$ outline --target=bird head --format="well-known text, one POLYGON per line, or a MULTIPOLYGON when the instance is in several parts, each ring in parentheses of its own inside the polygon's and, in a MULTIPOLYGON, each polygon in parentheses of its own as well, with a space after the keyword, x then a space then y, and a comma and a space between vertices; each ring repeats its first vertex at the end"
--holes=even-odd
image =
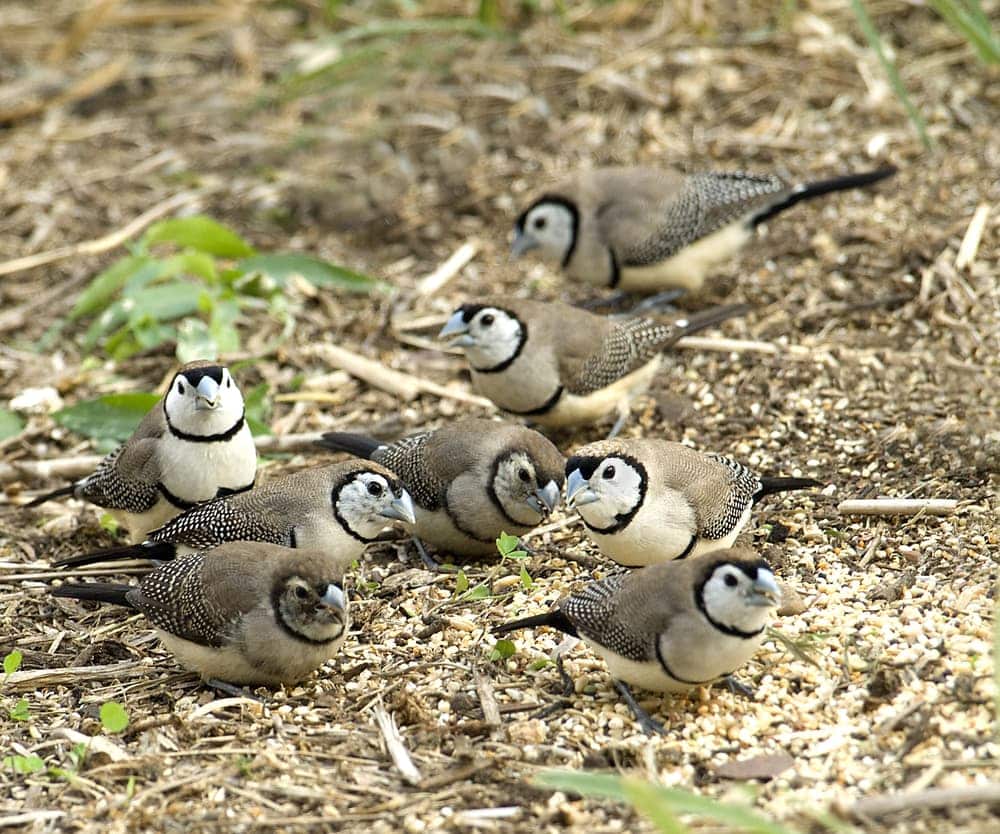
POLYGON ((520 351, 526 337, 526 327, 513 312, 496 306, 467 304, 456 309, 438 335, 442 339, 448 339, 451 346, 463 348, 473 368, 494 368, 515 358, 520 351))
POLYGON ((708 560, 708 574, 698 591, 699 606, 716 627, 736 631, 743 634, 759 632, 766 624, 773 609, 780 605, 781 592, 771 568, 766 562, 760 559, 728 559, 723 551, 716 556, 713 563, 713 554, 703 557, 708 560))
POLYGON ((559 503, 561 490, 562 472, 551 467, 526 450, 519 449, 502 453, 494 463, 490 489, 495 499, 509 518, 529 527, 533 527, 550 514, 559 503))
POLYGON ((224 433, 233 427, 244 415, 244 403, 243 396, 226 367, 205 362, 196 362, 183 366, 172 380, 164 402, 165 414, 170 425, 175 429, 186 434, 198 436, 209 436, 224 433))
POLYGON ((590 528, 599 531, 616 529, 628 522, 643 503, 647 487, 646 469, 636 460, 626 456, 612 455, 605 457, 594 455, 576 455, 567 460, 567 505, 577 511, 590 528))
POLYGON ((547 195, 537 200, 520 215, 515 224, 511 252, 512 258, 518 258, 530 251, 536 251, 543 260, 565 264, 569 259, 575 245, 579 214, 575 205, 570 201, 554 195, 547 195))
POLYGON ((332 497, 334 513, 346 531, 362 541, 371 541, 385 527, 387 520, 409 525, 415 524, 415 515, 412 499, 399 480, 386 471, 381 472, 370 469, 351 472, 345 480, 333 490, 332 497))
POLYGON ((276 590, 276 613, 281 626, 298 638, 311 643, 327 643, 338 639, 343 635, 348 625, 347 598, 340 583, 329 578, 304 576, 297 573, 279 580, 276 590))

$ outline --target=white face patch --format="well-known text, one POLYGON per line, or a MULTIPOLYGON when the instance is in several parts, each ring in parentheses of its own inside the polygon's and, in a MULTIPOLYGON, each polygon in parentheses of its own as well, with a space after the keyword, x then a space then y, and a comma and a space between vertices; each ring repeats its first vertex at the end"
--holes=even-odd
POLYGON ((199 436, 209 436, 223 434, 232 429, 244 414, 244 402, 242 394, 226 368, 200 369, 175 375, 165 399, 166 416, 171 426, 181 433, 199 436))
POLYGON ((523 333, 523 328, 519 320, 505 311, 492 307, 485 307, 477 312, 468 324, 468 334, 473 341, 466 349, 466 355, 473 367, 490 368, 501 364, 512 358, 520 347, 523 333))
POLYGON ((637 509, 642 501, 644 492, 643 475, 634 467, 623 459, 616 457, 610 457, 603 460, 589 479, 589 489, 597 496, 598 500, 578 507, 578 511, 588 525, 599 530, 612 527, 619 523, 619 516, 625 516, 637 509))
POLYGON ((338 516, 351 532, 365 540, 372 539, 387 525, 388 521, 381 513, 391 505, 395 497, 386 478, 380 474, 372 472, 360 472, 337 493, 335 509, 338 516))
POLYGON ((294 634, 312 642, 327 642, 337 639, 343 633, 346 623, 346 599, 336 584, 327 582, 312 584, 302 577, 294 576, 288 579, 279 600, 277 613, 285 627, 294 634), (338 606, 330 601, 344 603, 338 606))
MULTIPOLYGON (((701 591, 705 611, 714 623, 746 633, 756 632, 765 626, 777 602, 770 606, 753 603, 761 600, 760 594, 754 590, 755 581, 736 565, 723 563, 715 569, 701 591)), ((769 580, 771 586, 777 587, 773 574, 769 569, 758 567, 757 572, 758 582, 769 580)))
POLYGON ((526 214, 521 235, 533 245, 532 250, 537 252, 543 259, 554 262, 561 262, 569 251, 573 243, 574 227, 573 215, 567 207, 559 203, 551 202, 541 202, 526 214))
POLYGON ((530 498, 538 501, 535 495, 537 480, 535 466, 530 456, 524 452, 515 452, 499 462, 492 484, 494 492, 506 515, 525 526, 535 526, 541 521, 542 515, 527 504, 530 498))

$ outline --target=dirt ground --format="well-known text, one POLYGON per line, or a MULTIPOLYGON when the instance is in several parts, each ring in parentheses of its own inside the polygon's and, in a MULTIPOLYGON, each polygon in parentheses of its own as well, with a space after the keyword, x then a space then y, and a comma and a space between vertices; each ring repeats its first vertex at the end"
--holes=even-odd
MULTIPOLYGON (((779 633, 739 675, 757 694, 751 701, 719 689, 644 702, 669 728, 665 738, 645 738, 616 696, 604 666, 581 645, 566 657, 579 692, 564 700, 554 667, 538 664, 559 642, 552 632, 517 635, 515 656, 491 663, 489 626, 544 607, 609 568, 566 514, 529 540, 534 588, 523 590, 509 565, 467 564, 470 583, 491 582, 492 598, 456 601, 454 575, 430 575, 401 541, 374 545, 355 580, 353 634, 341 660, 292 690, 259 693, 262 704, 217 696, 180 671, 137 618, 48 597, 50 558, 110 544, 94 509, 73 501, 23 511, 24 496, 53 482, 8 481, 0 498, 0 651, 22 650, 25 670, 53 670, 52 676, 11 678, 0 691, 1 755, 34 753, 64 769, 77 733, 102 736, 96 710, 110 698, 127 706, 130 727, 98 744, 73 778, 0 770, 0 824, 32 831, 368 831, 639 832, 653 829, 626 807, 535 788, 530 779, 544 768, 620 769, 737 802, 746 783, 724 778, 723 763, 783 752, 791 765, 770 780, 750 781, 751 802, 802 831, 827 831, 819 818, 869 795, 982 785, 1000 780, 991 645, 998 568, 1000 179, 999 80, 924 6, 887 0, 868 4, 939 147, 923 150, 844 0, 799 3, 569 4, 567 15, 508 11, 508 35, 411 35, 325 85, 289 84, 289 69, 318 57, 326 33, 321 3, 176 5, 106 2, 106 18, 80 22, 82 2, 6 0, 0 21, 0 263, 104 237, 178 192, 264 250, 308 251, 388 280, 395 295, 306 297, 293 339, 264 358, 249 355, 279 327, 264 314, 241 323, 247 335, 240 384, 269 383, 276 433, 356 427, 389 437, 488 410, 429 395, 405 403, 329 369, 309 346, 328 341, 437 383, 467 382, 459 357, 435 351, 399 323, 442 314, 486 292, 578 300, 588 295, 538 264, 507 262, 507 232, 526 196, 557 173, 592 163, 637 163, 773 171, 801 181, 894 162, 900 174, 870 191, 839 194, 787 212, 686 307, 745 300, 754 311, 725 325, 724 335, 776 344, 777 353, 679 350, 625 432, 668 437, 733 456, 768 474, 814 476, 830 486, 766 502, 756 513, 753 540, 802 598, 803 612, 777 622, 779 633), (841 499, 877 495, 959 499, 955 515, 901 519, 841 515, 841 499), (388 757, 372 713, 380 702, 394 716, 420 777, 407 783, 388 757), (421 296, 417 283, 468 241, 478 247, 474 259, 441 291, 421 296), (958 249, 978 205, 991 207, 973 263, 956 268, 958 249), (298 374, 318 381, 316 401, 281 402, 298 374), (484 721, 481 691, 492 691, 503 718, 499 728, 484 721), (7 719, 20 696, 29 701, 29 720, 7 719)), ((153 390, 174 365, 170 349, 115 363, 82 355, 71 337, 40 354, 33 344, 121 247, 95 256, 79 250, 0 278, 0 405, 28 388, 52 383, 67 404, 113 390, 153 390)), ((854 822, 866 832, 996 832, 1000 822, 984 805, 925 809, 854 822)), ((0 464, 88 453, 90 444, 37 413, 20 436, 0 443, 0 464)), ((339 11, 339 27, 419 13, 421 4, 378 7, 349 3, 339 11)), ((566 452, 607 432, 604 425, 556 438, 566 452)), ((320 461, 320 454, 271 461, 265 475, 320 461)), ((468 15, 473 4, 434 4, 435 12, 468 15)))

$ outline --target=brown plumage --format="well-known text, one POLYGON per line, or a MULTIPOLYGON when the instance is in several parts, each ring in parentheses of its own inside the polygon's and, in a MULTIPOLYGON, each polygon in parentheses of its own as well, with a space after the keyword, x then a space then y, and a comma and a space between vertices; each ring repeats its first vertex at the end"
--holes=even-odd
POLYGON ((466 419, 388 444, 352 433, 331 433, 324 435, 322 446, 363 456, 380 463, 397 474, 416 504, 415 536, 439 549, 458 555, 480 555, 495 552, 495 540, 501 532, 520 536, 541 522, 557 503, 563 478, 564 458, 552 443, 538 433, 520 425, 482 419, 466 419))
POLYGON ((454 343, 465 348, 475 389, 507 412, 552 427, 590 424, 623 407, 648 387, 658 368, 663 353, 679 339, 749 310, 746 305, 729 305, 713 308, 670 325, 643 319, 612 320, 562 303, 495 297, 461 307, 452 314, 440 337, 454 337, 454 343))
POLYGON ((626 290, 651 291, 673 287, 697 290, 714 267, 728 259, 752 237, 755 226, 799 202, 836 191, 869 185, 896 173, 893 167, 792 186, 776 175, 739 172, 708 172, 687 174, 644 166, 585 169, 546 188, 522 213, 515 223, 514 255, 538 249, 541 256, 557 263, 574 280, 626 290))
POLYGON ((148 559, 166 561, 188 553, 208 549, 227 541, 243 540, 268 542, 284 546, 323 550, 335 554, 346 564, 360 557, 365 546, 392 520, 413 523, 412 505, 398 478, 386 468, 374 462, 345 461, 336 464, 308 469, 267 481, 252 490, 194 507, 151 532, 145 541, 137 545, 109 549, 67 558, 53 563, 55 567, 73 567, 121 559, 148 559))
POLYGON ((348 622, 346 599, 340 586, 344 566, 333 554, 315 550, 294 550, 258 542, 229 542, 207 553, 194 553, 158 567, 136 586, 95 583, 62 586, 53 590, 54 596, 122 605, 143 613, 181 665, 207 678, 238 684, 277 684, 298 682, 336 654, 345 639, 348 622))

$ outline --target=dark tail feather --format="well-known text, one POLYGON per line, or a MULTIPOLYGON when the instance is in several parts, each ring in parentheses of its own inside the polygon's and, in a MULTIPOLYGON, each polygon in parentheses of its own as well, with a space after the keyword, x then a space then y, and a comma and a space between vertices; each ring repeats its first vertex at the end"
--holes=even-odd
POLYGON ((134 559, 148 559, 158 561, 169 561, 174 559, 176 555, 176 548, 174 544, 169 542, 150 542, 136 545, 131 545, 109 548, 69 557, 52 562, 52 566, 59 568, 74 568, 101 562, 109 562, 134 559))
POLYGON ((373 438, 360 434, 345 432, 329 432, 323 434, 317 444, 325 448, 349 453, 361 458, 370 459, 373 452, 382 444, 373 438))
POLYGON ((753 309, 752 305, 740 303, 715 306, 706 310, 694 313, 675 323, 680 329, 677 338, 688 336, 719 324, 727 320, 747 313, 753 309))
POLYGON ((503 635, 515 630, 545 626, 554 628, 575 637, 579 635, 577 630, 560 609, 555 609, 545 613, 509 622, 496 627, 491 632, 496 635, 503 635))
POLYGON ((77 485, 75 483, 38 496, 22 506, 27 507, 35 507, 55 498, 64 496, 73 495, 77 485))
POLYGON ((751 222, 754 227, 800 202, 833 192, 867 186, 892 176, 897 172, 897 168, 893 166, 888 166, 877 170, 847 175, 805 184, 799 186, 782 201, 767 208, 753 218, 751 222))
POLYGON ((806 488, 823 486, 822 482, 809 478, 778 478, 760 477, 761 488, 754 496, 754 502, 755 502, 768 495, 782 492, 806 488))
POLYGON ((73 584, 65 584, 51 590, 52 596, 112 604, 130 608, 135 608, 127 599, 127 593, 137 586, 122 584, 100 583, 75 583, 73 584))

